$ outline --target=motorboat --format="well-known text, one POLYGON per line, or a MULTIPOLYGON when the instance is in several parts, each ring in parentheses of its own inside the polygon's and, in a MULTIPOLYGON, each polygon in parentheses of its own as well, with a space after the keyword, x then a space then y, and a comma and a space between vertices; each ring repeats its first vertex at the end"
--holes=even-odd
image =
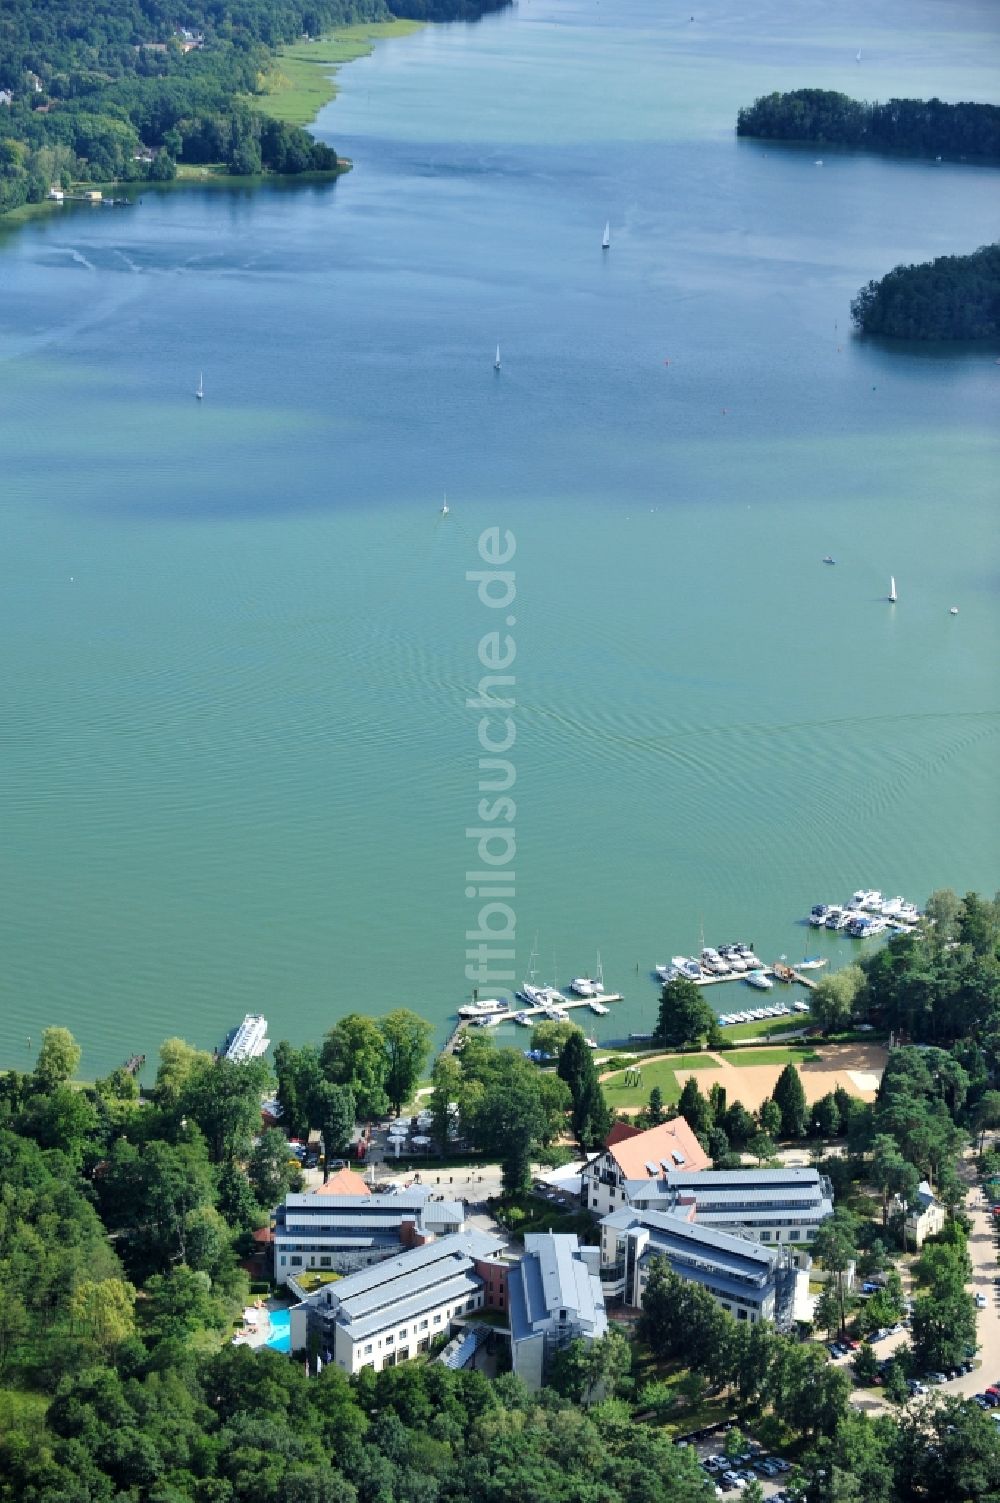
POLYGON ((610 1010, 606 1005, 600 1002, 595 999, 591 999, 588 1004, 592 1012, 598 1015, 607 1015, 610 1010))
POLYGON ((582 997, 589 997, 601 994, 602 988, 599 982, 592 978, 579 977, 574 979, 570 983, 570 990, 582 997))
POLYGON ((851 917, 850 912, 839 908, 832 908, 825 920, 825 927, 831 930, 841 930, 845 928, 851 917))
POLYGON ((460 1018, 476 1020, 486 1017, 498 1017, 508 1011, 508 1005, 506 1001, 498 999, 486 999, 461 1006, 457 1011, 460 1018))
POLYGON ((808 1004, 801 1000, 797 1000, 792 1003, 793 1009, 797 1012, 804 1013, 810 1010, 808 1004))
POLYGON ((598 1044, 597 1040, 590 1037, 585 1036, 584 1040, 585 1044, 588 1048, 596 1050, 598 1048, 598 1044))
POLYGON ((824 967, 828 964, 828 959, 824 957, 810 957, 801 961, 795 968, 800 971, 820 969, 824 967))
POLYGON ((745 978, 748 984, 758 989, 765 990, 772 990, 774 983, 772 978, 768 976, 764 970, 756 970, 749 973, 745 978))
POLYGON ((525 1026, 531 1027, 533 1023, 531 1016, 526 1012, 522 1011, 514 1014, 514 1019, 515 1023, 525 1026))
POLYGON ((819 927, 823 926, 828 916, 832 910, 830 905, 822 903, 813 906, 810 912, 809 919, 810 924, 815 927, 819 927))
POLYGON ((673 965, 669 966, 658 964, 654 969, 656 975, 662 982, 667 983, 677 978, 681 974, 677 967, 673 965))
POLYGON ((863 906, 866 911, 881 913, 884 901, 885 901, 881 892, 873 889, 867 895, 863 906))
POLYGON ((698 962, 685 956, 676 956, 672 958, 671 964, 682 977, 695 981, 704 980, 702 969, 698 962))

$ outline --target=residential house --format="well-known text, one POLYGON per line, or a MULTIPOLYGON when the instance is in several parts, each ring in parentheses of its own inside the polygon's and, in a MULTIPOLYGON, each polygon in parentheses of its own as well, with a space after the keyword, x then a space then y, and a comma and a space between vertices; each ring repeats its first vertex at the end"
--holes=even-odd
POLYGON ((906 1208, 905 1227, 907 1241, 919 1249, 928 1237, 938 1234, 943 1229, 946 1219, 946 1210, 942 1203, 935 1197, 928 1181, 924 1180, 919 1184, 917 1200, 906 1208))
POLYGON ((526 1234, 524 1257, 508 1269, 509 1309, 513 1371, 533 1390, 542 1386, 549 1362, 555 1353, 575 1339, 594 1340, 607 1333, 607 1319, 600 1275, 600 1249, 580 1246, 576 1235, 526 1234))

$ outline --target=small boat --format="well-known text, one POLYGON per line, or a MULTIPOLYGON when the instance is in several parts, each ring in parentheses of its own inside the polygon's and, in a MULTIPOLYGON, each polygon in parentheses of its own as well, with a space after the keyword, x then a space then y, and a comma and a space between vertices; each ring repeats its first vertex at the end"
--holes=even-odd
POLYGON ((584 1040, 585 1044, 588 1048, 596 1050, 598 1048, 598 1044, 597 1040, 590 1037, 585 1036, 584 1040))
POLYGON ((602 249, 607 251, 610 247, 611 241, 611 232, 610 221, 607 221, 605 227, 602 239, 602 249))
POLYGON ((501 363, 500 346, 497 344, 493 367, 496 372, 501 371, 501 363))
POLYGON ((860 63, 862 59, 862 49, 858 49, 856 56, 856 62, 860 63))
POLYGON ((819 969, 826 966, 828 962, 827 958, 813 957, 807 958, 800 962, 796 969, 800 971, 805 970, 812 970, 819 969))
POLYGON ((200 371, 199 376, 199 381, 198 386, 194 394, 199 401, 204 399, 204 392, 203 375, 200 371))
POLYGON ((822 560, 824 564, 829 565, 835 565, 836 561, 834 557, 826 554, 822 560))
POLYGON ((890 584, 889 593, 887 598, 890 603, 897 603, 897 595, 896 584, 894 576, 890 576, 890 584))
POLYGON ((445 494, 440 511, 440 515, 445 516, 449 514, 449 508, 445 494))
POLYGON ((817 159, 814 164, 818 167, 822 167, 824 164, 822 159, 817 159))
POLYGON ((950 608, 949 614, 956 617, 959 612, 957 605, 950 608))
POLYGON ((591 1011, 597 1015, 608 1015, 609 1009, 606 1005, 595 999, 591 999, 588 1004, 591 1011))
POLYGON ((745 978, 748 984, 758 989, 765 990, 772 990, 774 984, 772 979, 762 970, 750 972, 745 978))

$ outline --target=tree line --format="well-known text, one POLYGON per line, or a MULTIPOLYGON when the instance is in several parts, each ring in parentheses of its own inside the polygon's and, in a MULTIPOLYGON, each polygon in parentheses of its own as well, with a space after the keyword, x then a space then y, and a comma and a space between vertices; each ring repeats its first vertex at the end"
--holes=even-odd
MULTIPOLYGON (((264 117, 253 105, 264 88, 275 50, 301 36, 352 23, 390 18, 385 0, 194 0, 167 0, 155 6, 124 0, 97 7, 80 0, 6 0, 0 12, 0 213, 44 198, 53 184, 68 187, 74 180, 113 181, 170 180, 178 163, 224 163, 232 174, 253 175, 268 171, 289 174, 337 170, 337 152, 300 128, 264 117)), ((394 0, 392 15, 432 20, 472 19, 508 0, 394 0)))
POLYGON ((925 156, 989 159, 1000 159, 1000 106, 967 102, 948 104, 936 98, 926 100, 893 98, 884 103, 860 101, 838 92, 818 88, 766 94, 738 112, 736 134, 774 140, 803 141, 826 145, 835 144, 878 151, 903 152, 925 156))

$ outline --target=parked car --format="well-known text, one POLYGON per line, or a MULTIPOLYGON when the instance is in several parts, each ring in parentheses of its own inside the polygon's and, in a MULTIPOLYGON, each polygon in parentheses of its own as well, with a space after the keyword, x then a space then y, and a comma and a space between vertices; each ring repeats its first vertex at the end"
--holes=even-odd
POLYGON ((926 1374, 926 1381, 935 1384, 942 1384, 947 1381, 947 1377, 945 1373, 938 1371, 926 1374))
POLYGON ((978 1309, 986 1309, 988 1304, 987 1298, 984 1294, 980 1293, 975 1296, 976 1305, 978 1309))

